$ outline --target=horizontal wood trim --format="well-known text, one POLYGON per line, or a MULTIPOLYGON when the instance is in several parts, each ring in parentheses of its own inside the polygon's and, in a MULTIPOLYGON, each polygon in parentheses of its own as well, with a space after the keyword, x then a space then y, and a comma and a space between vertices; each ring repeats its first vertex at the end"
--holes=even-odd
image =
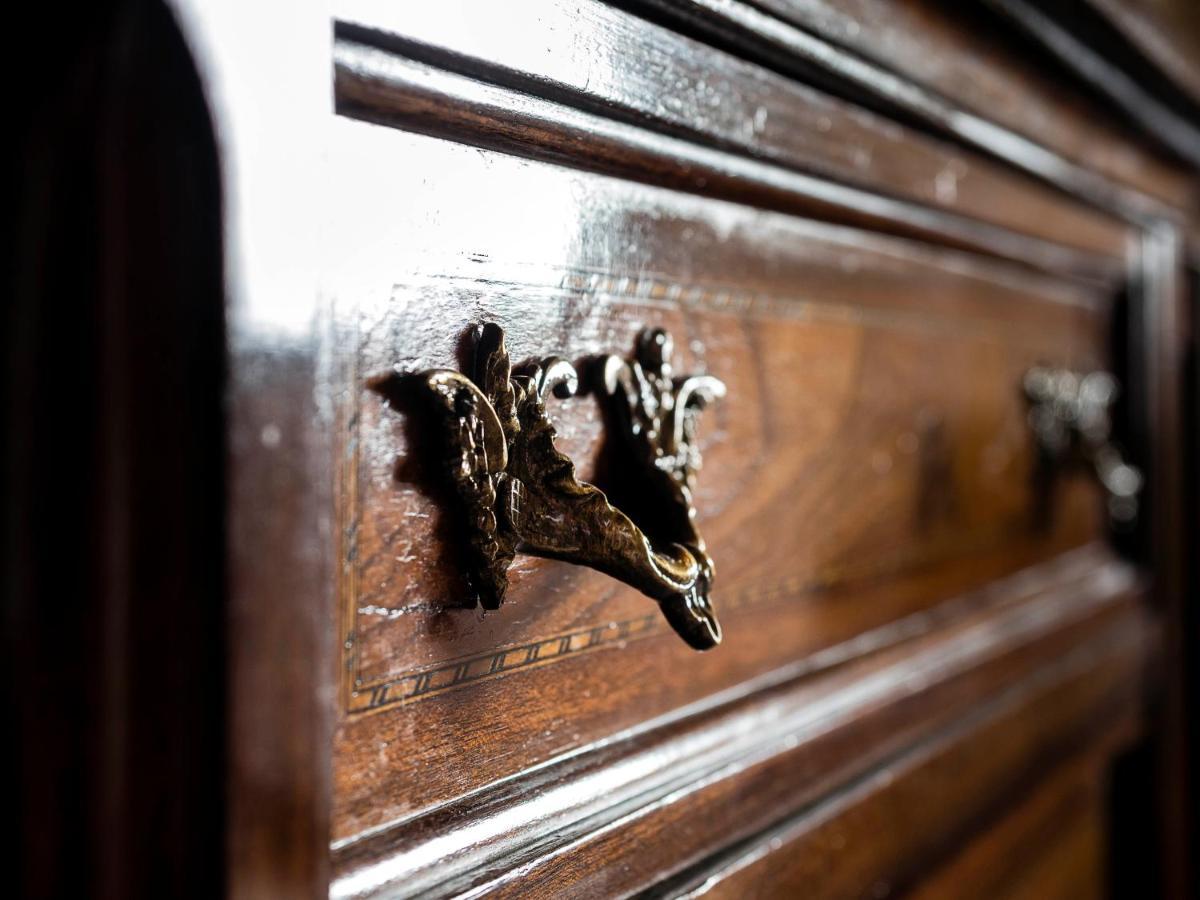
POLYGON ((1108 59, 1103 48, 1094 46, 1077 33, 1080 24, 1074 16, 1064 22, 1040 6, 1025 0, 987 0, 990 6, 1007 17, 1030 37, 1039 43, 1092 89, 1107 97, 1128 117, 1139 125, 1149 139, 1169 149, 1192 168, 1200 167, 1200 128, 1193 124, 1189 115, 1176 111, 1168 101, 1159 97, 1152 86, 1144 85, 1135 73, 1126 72, 1115 60, 1108 59))
POLYGON ((950 213, 818 178, 769 162, 696 143, 452 73, 341 36, 335 46, 337 109, 341 114, 505 152, 770 209, 912 237, 995 256, 1057 274, 1105 284, 1115 283, 1126 272, 1124 259, 1065 246, 950 213))
POLYGON ((814 670, 810 660, 429 811, 334 847, 334 897, 442 895, 481 886, 532 896, 600 888, 590 877, 603 877, 605 891, 645 887, 654 874, 650 858, 672 858, 682 867, 800 807, 834 799, 862 781, 896 769, 896 760, 926 758, 932 750, 990 740, 985 730, 1014 715, 1031 723, 982 774, 1002 780, 1051 746, 1072 738, 1091 715, 1133 692, 1145 635, 1134 597, 1140 592, 1133 571, 1111 559, 1086 569, 1050 563, 991 589, 993 603, 911 640, 854 659, 853 652, 814 670), (639 834, 635 846, 660 842, 663 851, 611 865, 615 848, 606 843, 616 825, 639 834), (1034 700, 1057 691, 1053 717, 1034 700), (970 727, 951 723, 969 714, 970 727))
MULTIPOLYGON (((723 854, 654 890, 652 894, 676 897, 741 898, 798 894, 813 898, 904 894, 954 844, 1028 792, 1049 767, 1086 753, 1099 766, 1140 734, 1138 672, 1145 647, 1132 618, 1093 643, 1064 655, 944 730, 796 816, 760 834, 731 853, 723 854)), ((1026 887, 1048 888, 1047 880, 1064 861, 1053 857, 1090 851, 1087 842, 1098 837, 1087 827, 1080 834, 1057 833, 1048 857, 1034 858, 1026 887)), ((1075 883, 1072 897, 1081 897, 1086 880, 1075 883)))
POLYGON ((1040 900, 1104 900, 1112 895, 1108 882, 1108 853, 1106 820, 1103 797, 1093 795, 1086 797, 1077 797, 1075 813, 1058 822, 1054 831, 1048 833, 1041 853, 1032 858, 1011 884, 1003 885, 996 893, 997 900, 1026 900, 1031 897, 1040 900))
POLYGON ((1121 258, 1127 249, 1124 225, 984 156, 930 138, 785 77, 598 2, 559 0, 497 4, 481 0, 411 7, 373 0, 340 0, 336 11, 342 33, 428 64, 657 131, 853 185, 1079 249, 1121 258))
POLYGON ((1087 4, 1105 17, 1143 54, 1157 65, 1167 76, 1188 93, 1193 102, 1200 104, 1200 8, 1191 0, 1084 0, 1087 4))
POLYGON ((1007 321, 1012 309, 1043 304, 1075 306, 1104 313, 1128 276, 1123 267, 1104 285, 1078 282, 991 257, 861 229, 807 219, 555 165, 543 164, 349 118, 336 118, 329 147, 333 226, 326 239, 332 264, 326 278, 342 306, 361 305, 372 318, 391 308, 393 300, 378 294, 419 274, 486 281, 540 278, 547 268, 576 272, 591 279, 587 285, 624 282, 667 280, 688 286, 677 297, 687 301, 692 287, 731 295, 741 292, 882 309, 986 313, 1007 321), (945 287, 955 279, 971 286, 961 297, 947 298, 945 287), (630 237, 628 244, 598 239, 616 232, 630 237))
POLYGON ((1069 93, 1002 52, 993 41, 926 2, 881 5, 863 0, 760 0, 754 5, 736 0, 627 0, 628 5, 643 9, 782 72, 829 86, 871 105, 915 119, 1038 176, 1068 192, 1135 220, 1193 207, 1196 197, 1191 175, 1130 144, 1127 134, 1090 110, 1082 110, 1080 95, 1069 93))

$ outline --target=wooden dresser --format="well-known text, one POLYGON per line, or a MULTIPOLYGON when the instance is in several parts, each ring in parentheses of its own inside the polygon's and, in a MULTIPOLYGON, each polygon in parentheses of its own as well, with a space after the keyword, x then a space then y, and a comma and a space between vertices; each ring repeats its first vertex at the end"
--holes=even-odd
MULTIPOLYGON (((1194 799, 1187 704, 1195 531, 1193 335, 1200 147, 1200 23, 1185 2, 857 0, 308 1, 281 7, 179 0, 123 5, 82 46, 118 49, 65 81, 60 98, 102 72, 90 126, 105 138, 71 221, 108 223, 79 284, 35 276, 16 309, 94 289, 101 302, 96 407, 78 483, 106 485, 78 536, 94 610, 79 623, 54 624, 42 547, 61 522, 38 510, 39 485, 62 484, 54 422, 15 454, 14 633, 62 628, 66 670, 37 676, 16 702, 26 749, 21 795, 39 825, 20 870, 25 892, 266 897, 1188 897, 1194 799), (40 699, 68 692, 84 670, 101 672, 88 724, 42 718, 40 699), (47 786, 74 764, 86 823, 47 786), (76 872, 54 867, 56 841, 90 847, 76 872), (77 752, 39 757, 64 730, 82 735, 77 752)), ((30 352, 17 358, 14 417, 51 398, 30 352)), ((13 643, 14 672, 41 671, 40 651, 13 643)), ((51 334, 48 312, 35 313, 21 334, 51 334)), ((47 261, 73 246, 51 229, 47 261)))

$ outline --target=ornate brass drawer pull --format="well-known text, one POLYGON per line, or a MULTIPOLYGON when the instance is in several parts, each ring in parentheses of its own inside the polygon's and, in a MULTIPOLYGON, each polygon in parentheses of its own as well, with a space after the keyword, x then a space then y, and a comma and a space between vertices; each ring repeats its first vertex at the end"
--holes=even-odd
POLYGON ((1110 373, 1099 371, 1084 374, 1064 369, 1034 367, 1024 377, 1024 391, 1029 404, 1029 422, 1037 442, 1041 471, 1047 488, 1064 465, 1083 464, 1093 471, 1106 492, 1109 516, 1115 526, 1126 526, 1136 519, 1143 478, 1140 470, 1125 461, 1119 448, 1112 442, 1110 409, 1119 394, 1119 384, 1110 373))
POLYGON ((660 328, 641 334, 633 360, 611 356, 601 360, 599 387, 622 434, 646 511, 638 516, 641 527, 611 503, 601 490, 576 478, 574 464, 554 446, 555 433, 544 404, 551 393, 564 400, 579 391, 579 376, 572 364, 556 357, 512 369, 501 328, 489 322, 479 332, 472 378, 451 370, 434 370, 421 375, 445 424, 447 470, 467 515, 473 559, 468 579, 481 604, 490 610, 501 606, 508 586, 507 571, 517 551, 589 566, 618 579, 654 598, 677 633, 695 649, 711 648, 721 641, 721 630, 709 598, 715 568, 695 525, 691 490, 701 459, 694 440, 698 413, 709 401, 724 396, 724 383, 709 375, 674 377, 670 365, 672 346, 669 335, 660 328))

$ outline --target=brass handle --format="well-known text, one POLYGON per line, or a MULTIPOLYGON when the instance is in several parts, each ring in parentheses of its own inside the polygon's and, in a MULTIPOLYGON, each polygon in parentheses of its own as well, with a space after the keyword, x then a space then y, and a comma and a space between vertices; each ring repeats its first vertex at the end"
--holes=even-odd
POLYGON ((1034 367, 1024 376, 1024 390, 1029 406, 1028 420, 1038 445, 1040 468, 1047 482, 1066 466, 1080 464, 1092 470, 1106 493, 1109 516, 1115 526, 1126 527, 1136 519, 1143 477, 1139 469, 1125 461, 1120 449, 1112 442, 1110 409, 1119 394, 1119 385, 1113 375, 1102 371, 1080 373, 1065 369, 1034 367))
POLYGON ((579 391, 579 376, 573 365, 555 356, 513 370, 499 325, 488 323, 478 332, 473 377, 451 370, 434 370, 421 374, 445 425, 446 467, 466 515, 473 557, 468 579, 481 605, 492 610, 501 606, 508 586, 507 570, 518 551, 588 566, 623 581, 657 600, 670 625, 693 649, 709 649, 721 641, 721 630, 709 597, 715 569, 696 526, 691 487, 701 462, 694 436, 699 410, 725 393, 724 383, 709 375, 673 377, 670 361, 672 347, 669 335, 660 328, 641 334, 632 360, 609 356, 601 360, 599 383, 632 464, 647 511, 638 517, 643 527, 613 505, 601 490, 576 478, 573 462, 554 447, 555 432, 544 406, 550 393, 563 400, 579 391))

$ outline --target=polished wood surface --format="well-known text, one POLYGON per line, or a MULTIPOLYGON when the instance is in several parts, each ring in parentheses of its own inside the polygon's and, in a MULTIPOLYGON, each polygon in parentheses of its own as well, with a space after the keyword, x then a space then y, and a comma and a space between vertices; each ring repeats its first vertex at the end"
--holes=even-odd
MULTIPOLYGON (((335 896, 450 894, 483 887, 502 896, 620 895, 673 876, 661 889, 670 895, 743 868, 742 855, 757 859, 780 839, 775 831, 830 827, 823 803, 839 811, 851 795, 865 821, 843 823, 846 844, 864 857, 862 865, 831 866, 828 845, 780 855, 771 865, 804 865, 806 878, 823 869, 833 881, 810 884, 810 896, 853 896, 886 872, 918 871, 923 857, 984 810, 999 808, 1022 776, 1072 748, 1122 713, 1139 688, 1137 670, 1149 636, 1136 605, 1139 591, 1131 572, 1092 547, 1074 557, 1033 569, 949 604, 940 611, 852 641, 578 754, 566 754, 522 780, 509 781, 335 848, 335 896), (897 828, 879 827, 879 818, 903 821, 907 814, 919 819, 897 828), (526 824, 520 831, 506 827, 507 815, 526 824), (795 814, 802 824, 772 825, 795 814)), ((787 879, 745 874, 736 881, 786 893, 787 879)))
MULTIPOLYGON (((337 298, 341 371, 339 526, 342 543, 343 718, 335 756, 335 839, 342 840, 625 728, 929 605, 1010 569, 1085 543, 1102 525, 1096 494, 1085 480, 1065 483, 1050 520, 1039 522, 1021 376, 1038 361, 1091 368, 1101 364, 1107 304, 1102 293, 979 259, 731 207, 348 123, 343 128, 348 178, 369 180, 369 193, 342 192, 341 199, 371 222, 376 250, 357 249, 348 287, 337 298), (575 359, 630 346, 641 327, 664 324, 679 338, 682 369, 711 371, 728 385, 729 401, 711 410, 700 432, 706 467, 695 492, 699 523, 718 564, 715 600, 730 637, 717 654, 700 662, 673 645, 650 601, 606 576, 561 563, 522 557, 512 571, 508 603, 494 614, 460 608, 465 595, 438 481, 438 447, 414 398, 375 389, 387 375, 458 365, 459 336, 481 319, 503 324, 516 360, 554 350, 575 359), (519 196, 527 221, 543 223, 506 243, 483 215, 475 198, 486 185, 499 218, 519 196), (418 283, 400 281, 408 262, 451 242, 472 254, 418 283), (384 168, 399 153, 454 172, 460 207, 438 181, 423 189, 420 164, 409 175, 384 168), (401 202, 420 205, 422 189, 438 192, 427 221, 386 224, 386 212, 401 202), (440 731, 386 766, 378 754, 433 717, 440 731), (482 757, 463 736, 482 727, 506 752, 482 757), (556 219, 576 222, 577 236, 565 245, 556 219), (603 228, 580 227, 580 217, 602 210, 603 228), (570 733, 553 727, 570 697, 570 733), (512 716, 495 712, 498 697, 507 697, 512 716)), ((602 418, 594 396, 552 404, 562 449, 590 476, 619 490, 620 482, 604 472, 602 418)))
POLYGON ((1085 5, 1049 7, 1024 0, 988 0, 988 6, 1032 43, 1050 53, 1126 116, 1138 122, 1148 134, 1152 134, 1163 149, 1194 165, 1200 164, 1200 128, 1193 123, 1199 108, 1183 92, 1169 89, 1169 83, 1144 70, 1132 78, 1117 59, 1131 56, 1125 43, 1119 43, 1108 31, 1104 17, 1092 15, 1085 5))
MULTIPOLYGON (((1019 776, 1055 762, 1055 755, 1036 759, 1027 749, 1047 742, 1045 727, 1061 705, 1072 703, 1072 692, 1088 693, 1083 680, 1071 680, 1041 695, 1024 697, 1021 709, 985 709, 982 721, 968 720, 979 729, 956 744, 951 738, 924 748, 831 803, 768 834, 766 844, 747 848, 742 856, 728 860, 725 868, 702 872, 699 878, 668 888, 673 895, 729 898, 790 896, 802 892, 807 896, 831 897, 892 895, 919 881, 924 866, 937 856, 939 845, 950 841, 978 816, 1004 806, 1023 793, 1019 776), (996 769, 1009 766, 1003 776, 996 769)), ((1080 834, 1070 831, 1055 836, 1046 866, 1064 865, 1054 857, 1079 854, 1072 842, 1082 837, 1084 861, 1080 881, 1059 887, 1073 897, 1089 896, 1100 880, 1094 830, 1080 834)), ((1101 752, 1119 747, 1134 733, 1135 723, 1117 721, 1112 731, 1089 730, 1076 720, 1077 735, 1090 741, 1101 752)), ((1014 872, 1031 877, 1033 891, 1049 890, 1049 876, 1036 871, 1014 872)), ((979 896, 973 886, 959 881, 952 896, 979 896)), ((1105 681, 1103 670, 1092 670, 1082 677, 1105 681)), ((1128 677, 1132 670, 1118 671, 1107 676, 1128 677)))
MULTIPOLYGON (((729 792, 720 836, 690 825, 688 841, 666 839, 639 865, 628 856, 632 835, 676 834, 693 808, 679 799, 652 814, 660 780, 622 782, 620 772, 644 766, 634 748, 607 749, 616 734, 662 734, 662 724, 801 660, 853 658, 939 627, 983 603, 977 591, 1023 566, 1092 565, 1103 519, 1094 487, 1072 478, 1040 521, 1020 376, 1039 361, 1089 368, 1108 364, 1113 301, 1127 272, 1130 211, 1155 205, 1056 159, 1050 169, 1090 199, 1113 203, 1103 215, 981 163, 962 203, 929 192, 928 174, 967 158, 943 144, 923 144, 834 99, 710 49, 705 74, 692 62, 699 45, 605 7, 518 9, 519 35, 471 4, 408 18, 381 4, 343 3, 335 41, 337 111, 353 119, 337 126, 331 158, 339 215, 333 249, 333 367, 338 372, 341 691, 334 753, 335 894, 475 891, 592 893, 681 884, 720 857, 736 832, 749 839, 803 803, 800 786, 760 808, 732 776, 712 790, 729 792), (728 633, 725 647, 700 660, 678 647, 646 600, 602 575, 557 562, 518 557, 505 607, 485 615, 468 607, 429 420, 405 383, 416 371, 464 366, 472 326, 484 320, 505 328, 514 360, 558 352, 577 362, 629 347, 640 328, 663 325, 680 337, 681 366, 721 377, 731 397, 701 431, 706 470, 696 489, 699 523, 719 564, 715 599, 728 633), (898 140, 907 155, 847 168, 827 144, 803 144, 813 122, 838 123, 833 142, 898 140), (854 188, 814 182, 796 169, 846 178, 854 188), (621 62, 593 73, 596 53, 621 62), (902 202, 865 193, 885 184, 902 202), (876 236, 849 224, 924 242, 876 236)), ((621 480, 605 454, 603 417, 593 396, 552 405, 562 450, 621 503, 621 480)), ((980 807, 947 810, 942 843, 980 815, 999 814, 1003 789, 980 807)), ((1064 718, 1063 747, 1091 720, 1064 718)), ((1062 625, 1057 653, 1087 641, 1062 625)), ((646 759, 685 761, 664 745, 646 759)), ((787 757, 763 748, 765 772, 787 757)), ((832 881, 818 894, 839 895, 849 882, 832 881)), ((873 865, 894 872, 899 858, 882 856, 873 865)), ((1079 596, 1097 598, 1104 589, 1080 583, 1079 596)), ((703 781, 684 761, 675 776, 703 781)), ((866 877, 850 866, 837 879, 866 877)))
POLYGON ((1169 205, 1192 207, 1197 201, 1195 180, 1151 148, 1133 146, 1124 139, 1120 122, 1068 81, 1028 63, 1021 51, 998 40, 996 24, 978 13, 933 0, 910 0, 886 4, 863 0, 759 0, 757 6, 780 18, 758 16, 750 3, 713 0, 643 0, 652 9, 662 5, 678 15, 733 20, 748 48, 775 48, 767 58, 776 65, 794 67, 799 63, 828 70, 830 79, 851 79, 857 89, 892 105, 898 105, 971 143, 987 146, 1014 164, 1082 192, 1143 208, 1139 194, 1169 205), (1136 189, 1138 194, 1114 188, 1116 184, 1136 189), (801 28, 817 35, 816 44, 801 28), (790 30, 782 21, 800 27, 790 30))
POLYGON ((20 891, 118 896, 344 897, 463 896, 1095 896, 1128 885, 1189 897, 1188 598, 1197 581, 1187 541, 1196 516, 1185 383, 1193 375, 1197 188, 1185 40, 1152 41, 1144 3, 1123 14, 1088 0, 1087 24, 1060 41, 1066 5, 1048 4, 1049 31, 1017 0, 966 7, 936 0, 639 0, 413 4, 303 0, 282 11, 225 0, 177 0, 145 31, 147 0, 126 0, 93 41, 63 41, 63 67, 41 79, 55 101, 21 123, 26 172, 10 345, 16 379, 4 478, 19 502, 6 520, 6 582, 16 590, 9 671, 19 732, 20 891), (579 396, 547 402, 560 449, 619 506, 643 513, 649 500, 621 467, 593 379, 601 354, 627 355, 645 327, 672 331, 679 371, 711 373, 729 388, 698 424, 703 464, 691 498, 716 569, 712 598, 726 631, 722 646, 697 654, 673 636, 652 600, 597 570, 518 553, 504 605, 486 612, 471 605, 438 424, 414 390, 416 372, 469 369, 472 330, 485 320, 503 326, 514 361, 562 353, 586 376, 579 396), (1031 366, 1113 371, 1122 386, 1113 440, 1146 475, 1139 522, 1112 534, 1101 489, 1084 466, 1044 479, 1022 385, 1031 366), (57 161, 82 161, 87 177, 61 177, 57 161))
POLYGON ((222 443, 228 458, 223 484, 224 644, 223 848, 211 866, 224 872, 223 894, 233 898, 323 898, 328 896, 332 669, 336 647, 330 642, 335 558, 332 537, 332 475, 327 396, 332 385, 322 363, 323 339, 316 325, 324 307, 319 287, 322 196, 316 188, 322 172, 320 135, 333 110, 327 78, 331 67, 328 24, 314 0, 294 2, 283 19, 271 4, 248 6, 234 0, 171 3, 202 79, 218 148, 224 219, 212 231, 223 247, 225 329, 222 443))
MULTIPOLYGON (((347 39, 337 42, 339 109, 345 114, 518 154, 660 184, 768 208, 929 239, 938 243, 982 251, 1046 270, 1111 283, 1121 266, 1113 257, 1023 235, 957 215, 822 180, 750 158, 628 126, 622 122, 579 111, 410 62, 403 57, 347 39)), ((1102 244, 1112 250, 1114 234, 1111 224, 1091 222, 1106 234, 1102 244)))
POLYGON ((1137 48, 1156 63, 1171 80, 1188 92, 1194 101, 1200 102, 1200 9, 1187 0, 1087 0, 1088 4, 1106 17, 1137 48))
MULTIPOLYGON (((602 163, 598 127, 604 116, 684 140, 663 143, 660 153, 684 153, 690 142, 769 162, 774 166, 743 166, 746 180, 788 184, 797 204, 844 198, 848 205, 864 206, 862 193, 829 194, 832 186, 790 177, 775 166, 802 171, 953 213, 943 233, 971 234, 970 219, 1102 255, 1122 256, 1125 231, 1121 224, 981 155, 929 138, 805 85, 600 3, 517 3, 457 2, 425 7, 418 14, 378 0, 345 0, 339 3, 339 104, 344 110, 470 141, 499 141, 500 123, 483 127, 477 85, 430 73, 433 66, 523 92, 506 100, 495 91, 496 103, 506 107, 495 117, 511 126, 532 112, 549 121, 579 111, 600 114, 588 122, 588 139, 558 152, 591 169, 602 163), (456 89, 474 100, 469 121, 455 121, 447 108, 468 98, 455 97, 456 89), (435 115, 422 115, 415 101, 424 92, 441 94, 435 115), (528 93, 548 101, 535 107, 528 93)), ((694 170, 679 186, 706 194, 721 190, 713 177, 694 170)), ((530 127, 520 142, 529 154, 552 152, 545 135, 530 127)), ((642 171, 643 177, 663 184, 667 172, 642 171)), ((736 188, 740 202, 753 202, 744 183, 736 188)), ((632 175, 639 173, 632 158, 623 164, 632 175)), ((625 130, 629 144, 638 132, 625 130)))
POLYGON ((907 895, 915 900, 936 900, 960 897, 963 885, 970 885, 973 897, 1040 900, 1106 897, 1108 857, 1115 850, 1107 836, 1105 800, 1107 776, 1103 754, 1086 753, 1051 771, 1043 781, 1023 795, 996 820, 970 835, 970 839, 907 895))

